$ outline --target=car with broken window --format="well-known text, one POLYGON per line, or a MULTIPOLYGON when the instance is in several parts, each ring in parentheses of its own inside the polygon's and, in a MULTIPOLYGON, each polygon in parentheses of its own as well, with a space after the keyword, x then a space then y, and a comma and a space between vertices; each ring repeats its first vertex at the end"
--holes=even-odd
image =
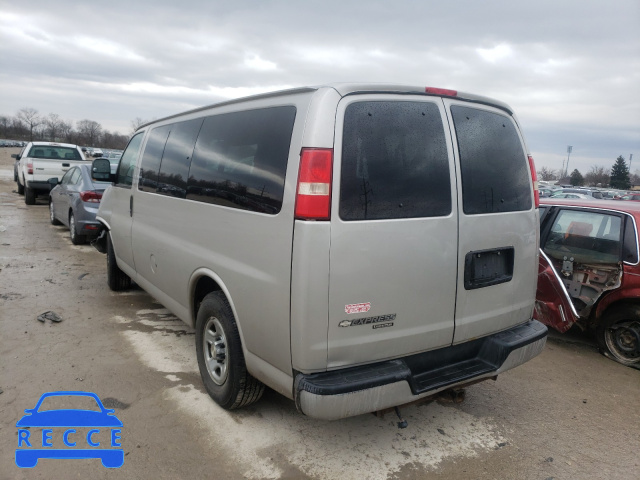
POLYGON ((574 325, 594 333, 599 344, 605 354, 626 365, 640 366, 640 258, 638 242, 638 226, 640 222, 640 205, 634 202, 612 202, 596 200, 591 201, 549 198, 540 200, 541 229, 539 271, 536 306, 536 318, 560 332, 565 332, 574 325))

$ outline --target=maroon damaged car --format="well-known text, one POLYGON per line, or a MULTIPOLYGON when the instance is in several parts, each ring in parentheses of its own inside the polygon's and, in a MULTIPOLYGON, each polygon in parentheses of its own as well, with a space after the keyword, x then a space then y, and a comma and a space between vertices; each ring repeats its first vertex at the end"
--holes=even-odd
POLYGON ((565 332, 574 324, 584 330, 592 331, 605 354, 626 365, 640 367, 640 250, 638 244, 638 228, 640 224, 640 202, 611 202, 599 200, 587 200, 553 199, 540 199, 541 230, 539 270, 535 316, 540 321, 560 332, 565 332))

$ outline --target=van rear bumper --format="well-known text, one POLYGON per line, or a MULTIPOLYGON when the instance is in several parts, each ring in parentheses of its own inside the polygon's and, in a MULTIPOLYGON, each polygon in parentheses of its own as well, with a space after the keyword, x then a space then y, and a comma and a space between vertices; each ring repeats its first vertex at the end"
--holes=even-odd
POLYGON ((547 328, 535 319, 524 324, 480 339, 423 353, 378 363, 313 374, 297 374, 295 382, 295 399, 297 408, 303 413, 311 417, 329 420, 343 418, 384 409, 413 402, 433 395, 443 390, 494 377, 501 373, 524 363, 541 353, 546 343, 547 328))

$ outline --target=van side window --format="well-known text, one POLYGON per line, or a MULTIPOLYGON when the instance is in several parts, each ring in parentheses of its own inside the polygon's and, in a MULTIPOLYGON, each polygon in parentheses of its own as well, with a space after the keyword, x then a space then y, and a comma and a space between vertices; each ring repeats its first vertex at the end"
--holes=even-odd
POLYGON ((119 163, 116 175, 116 184, 122 186, 132 186, 133 176, 135 168, 143 137, 144 137, 144 132, 140 132, 132 137, 123 154, 119 163))
POLYGON ((158 174, 163 153, 171 127, 171 125, 165 125, 153 129, 150 133, 143 154, 140 166, 140 170, 138 186, 138 190, 149 192, 157 192, 158 174))
POLYGON ((191 159, 197 137, 203 122, 202 118, 193 120, 181 122, 171 125, 171 129, 163 153, 157 180, 157 192, 163 194, 181 198, 186 198, 186 194, 187 182, 191 159))
POLYGON ((346 108, 344 120, 339 213, 341 219, 348 221, 362 220, 444 216, 451 213, 452 207, 449 165, 445 136, 440 110, 433 102, 387 102, 354 102, 346 108))
POLYGON ((532 208, 532 200, 527 159, 521 142, 512 120, 506 116, 474 108, 453 105, 451 109, 455 127, 460 157, 462 184, 463 212, 467 215, 528 210, 532 208))
POLYGON ((269 108, 210 116, 205 119, 196 143, 187 186, 187 199, 270 214, 277 214, 282 206, 285 176, 296 111, 294 105, 269 108))

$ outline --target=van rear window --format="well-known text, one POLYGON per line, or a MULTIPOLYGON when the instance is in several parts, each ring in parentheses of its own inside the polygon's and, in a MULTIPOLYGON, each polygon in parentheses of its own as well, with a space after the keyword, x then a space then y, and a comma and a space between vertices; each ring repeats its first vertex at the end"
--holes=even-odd
POLYGON ((339 218, 348 221, 443 216, 450 214, 452 208, 449 163, 442 117, 437 105, 430 102, 388 101, 354 102, 346 108, 343 133, 339 218))
POLYGON ((460 157, 462 184, 463 212, 468 215, 529 210, 532 206, 532 188, 529 178, 527 159, 517 132, 512 120, 506 116, 480 109, 453 105, 451 109, 455 127, 460 157))

